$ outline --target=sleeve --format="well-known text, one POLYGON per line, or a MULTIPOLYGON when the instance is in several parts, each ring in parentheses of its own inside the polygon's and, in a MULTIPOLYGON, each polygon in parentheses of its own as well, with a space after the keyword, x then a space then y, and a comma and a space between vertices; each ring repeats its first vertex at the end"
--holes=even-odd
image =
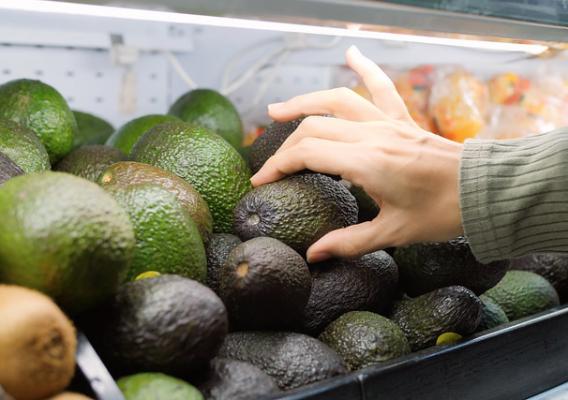
POLYGON ((500 259, 506 259, 539 252, 568 252, 568 128, 516 140, 496 141, 469 140, 465 143, 460 166, 460 204, 464 231, 475 257, 482 262, 488 262, 500 259))

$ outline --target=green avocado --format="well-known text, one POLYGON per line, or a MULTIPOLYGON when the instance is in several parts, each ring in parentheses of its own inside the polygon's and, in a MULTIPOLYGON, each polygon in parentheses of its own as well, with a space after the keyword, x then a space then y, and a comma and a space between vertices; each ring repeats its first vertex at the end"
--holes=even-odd
POLYGON ((111 124, 105 120, 92 114, 74 110, 73 112, 78 128, 77 133, 75 136, 73 148, 77 148, 85 145, 104 144, 108 138, 115 130, 111 124))
POLYGON ((228 323, 225 306, 215 293, 205 286, 193 280, 174 275, 161 275, 157 277, 129 282, 120 287, 114 298, 89 315, 85 326, 88 337, 92 340, 113 374, 125 374, 143 371, 160 372, 180 377, 187 377, 207 367, 210 360, 215 356, 227 333, 228 323))
POLYGON ((496 327, 505 323, 510 322, 506 314, 502 308, 495 302, 490 298, 484 295, 478 296, 482 302, 482 314, 480 323, 478 327, 477 331, 482 331, 496 327))
POLYGON ((220 291, 220 277, 222 268, 231 251, 242 242, 236 235, 220 233, 218 234, 213 234, 206 247, 207 263, 207 286, 217 293, 220 291))
POLYGON ((243 141, 244 134, 241 120, 237 110, 230 100, 215 90, 207 89, 196 89, 186 93, 176 100, 169 110, 169 114, 177 116, 184 121, 196 126, 202 127, 219 135, 229 143, 236 149, 240 147, 243 141))
POLYGON ((179 118, 170 115, 152 114, 136 118, 128 122, 122 126, 107 139, 105 144, 116 148, 120 150, 126 155, 130 155, 132 149, 141 136, 150 129, 160 124, 179 121, 179 118))
POLYGON ((307 173, 302 173, 268 184, 257 187, 243 197, 235 208, 235 217, 234 230, 241 239, 246 240, 256 237, 263 236, 273 237, 285 243, 303 255, 310 245, 330 231, 352 225, 357 223, 357 204, 354 198, 344 186, 331 178, 321 174, 307 173))
POLYGON ((234 359, 251 363, 272 377, 276 382, 280 389, 287 390, 344 374, 346 370, 342 360, 336 352, 317 339, 298 333, 249 331, 247 332, 236 332, 228 334, 219 351, 219 357, 234 359))
POLYGON ((0 119, 0 152, 2 152, 27 173, 39 172, 51 169, 48 153, 40 140, 34 132, 24 126, 9 120, 4 119, 0 119))
POLYGON ((415 298, 404 299, 394 305, 390 319, 397 323, 408 339, 412 351, 416 351, 436 344, 437 339, 442 333, 453 332, 465 337, 475 331, 480 323, 482 306, 480 299, 470 290, 461 286, 451 286, 438 289, 415 298))
POLYGON ((543 253, 541 254, 534 254, 512 260, 509 269, 514 270, 521 270, 530 271, 542 276, 550 282, 556 290, 559 296, 561 304, 568 301, 568 255, 560 253, 543 253))
POLYGON ((160 373, 139 373, 137 374, 123 377, 118 380, 117 384, 124 396, 125 400, 197 400, 204 400, 202 394, 194 387, 188 383, 179 379, 160 373))
POLYGON ((69 313, 78 313, 97 304, 112 294, 125 277, 131 260, 135 244, 133 229, 125 212, 108 193, 92 182, 64 173, 47 171, 12 178, 1 187, 0 195, 0 281, 33 288, 50 295, 69 313))
POLYGON ((486 264, 478 262, 472 252, 467 241, 464 237, 458 237, 447 242, 431 243, 421 243, 397 248, 394 253, 394 257, 399 267, 401 283, 401 287, 409 296, 417 296, 439 288, 455 285, 464 286, 479 294, 496 285, 503 277, 507 270, 509 261, 497 261, 486 264))
POLYGON ((5 182, 14 177, 20 175, 24 174, 24 171, 16 164, 12 160, 2 153, 0 151, 0 186, 5 182))
POLYGON ((72 150, 74 140, 77 130, 77 124, 73 114, 62 95, 54 88, 40 81, 34 80, 21 79, 8 82, 0 86, 0 117, 14 121, 32 130, 40 139, 48 153, 51 163, 55 163, 72 150))
POLYGON ((203 198, 195 189, 191 184, 172 173, 148 164, 124 161, 126 162, 118 162, 112 165, 100 176, 99 183, 104 187, 108 187, 114 185, 122 185, 152 183, 158 185, 174 194, 182 205, 189 213, 191 217, 198 227, 204 243, 208 241, 212 231, 212 217, 207 204, 203 198))
POLYGON ((230 319, 232 329, 292 329, 297 327, 301 324, 303 311, 310 295, 311 283, 310 272, 306 263, 302 257, 290 247, 275 239, 266 237, 258 237, 237 245, 230 253, 221 271, 220 297, 226 304, 230 319))
POLYGON ((273 379, 264 372, 250 363, 241 361, 222 358, 216 358, 211 361, 209 370, 205 380, 199 387, 200 390, 208 400, 253 400, 263 396, 279 392, 279 389, 273 379))
POLYGON ((156 127, 147 132, 137 143, 132 152, 132 160, 150 164, 174 173, 189 182, 203 197, 207 203, 213 217, 213 231, 219 233, 231 233, 234 219, 233 211, 238 201, 251 189, 250 178, 250 170, 238 152, 218 135, 183 122, 164 124, 156 127))
POLYGON ((553 307, 559 305, 559 299, 556 291, 549 281, 535 273, 528 271, 511 270, 507 272, 502 280, 495 286, 483 294, 488 297, 498 304, 503 309, 510 321, 529 316, 553 307))
POLYGON ((112 164, 125 160, 126 156, 119 150, 110 146, 98 145, 88 145, 77 148, 62 159, 52 168, 57 171, 70 173, 96 183, 101 174, 112 164))
POLYGON ((320 334, 319 339, 338 353, 343 359, 348 369, 353 371, 396 358, 409 353, 410 347, 404 334, 397 324, 382 316, 368 311, 352 311, 343 315, 333 322, 320 334))
POLYGON ((103 188, 114 197, 117 201, 128 213, 135 233, 136 241, 136 247, 128 274, 127 279, 132 280, 138 275, 147 271, 154 271, 163 274, 176 274, 205 283, 207 270, 205 250, 198 228, 185 208, 173 193, 157 184, 148 183, 134 184, 115 183, 113 184, 102 184, 103 188))

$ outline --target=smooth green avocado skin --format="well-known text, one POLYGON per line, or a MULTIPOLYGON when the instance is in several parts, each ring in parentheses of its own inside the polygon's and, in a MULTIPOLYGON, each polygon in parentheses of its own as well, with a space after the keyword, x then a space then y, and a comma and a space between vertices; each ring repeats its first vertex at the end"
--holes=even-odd
POLYGON ((343 315, 329 325, 318 338, 328 345, 342 357, 348 369, 353 371, 382 362, 410 353, 410 347, 404 334, 396 324, 383 316, 367 311, 353 311, 343 315))
POLYGON ((150 129, 160 124, 165 123, 179 121, 179 118, 170 115, 152 114, 136 118, 128 122, 122 126, 107 139, 105 144, 116 148, 120 150, 126 155, 130 155, 133 147, 142 135, 150 129))
POLYGON ((62 95, 54 88, 40 81, 23 79, 8 82, 0 86, 0 118, 9 119, 30 129, 38 136, 47 151, 52 165, 71 151, 77 130, 77 124, 73 114, 62 95))
POLYGON ((87 145, 75 149, 56 164, 53 169, 62 172, 66 172, 91 181, 96 182, 101 174, 111 165, 117 162, 125 160, 126 156, 119 150, 110 146, 100 145, 87 145))
POLYGON ((528 271, 511 270, 507 272, 502 280, 495 286, 483 294, 490 298, 499 305, 503 309, 510 321, 529 316, 553 307, 559 305, 559 298, 557 293, 553 286, 543 277, 535 273, 528 271))
POLYGON ((196 280, 200 282, 205 282, 207 270, 205 250, 198 228, 174 194, 156 184, 144 184, 118 185, 102 185, 127 212, 135 232, 136 244, 132 262, 128 272, 127 279, 132 280, 142 273, 148 271, 154 271, 164 274, 175 274, 196 280))
POLYGON ((244 195, 251 190, 250 171, 246 163, 237 151, 218 135, 183 122, 165 124, 157 126, 146 133, 135 146, 132 152, 132 160, 150 164, 171 172, 188 181, 203 197, 207 203, 213 217, 213 231, 217 233, 232 233, 235 206, 244 195))
POLYGON ((502 308, 495 302, 490 298, 484 295, 478 296, 482 302, 482 314, 480 323, 477 330, 480 331, 491 329, 498 326, 510 322, 506 314, 502 308))
POLYGON ((39 172, 51 169, 48 153, 40 140, 34 132, 28 128, 15 122, 5 119, 0 119, 0 152, 2 152, 27 173, 39 172))
POLYGON ((48 294, 68 312, 73 314, 94 306, 111 295, 125 278, 135 245, 134 234, 126 213, 109 194, 92 182, 64 173, 47 171, 13 178, 4 184, 0 192, 0 281, 30 287, 48 294))
POLYGON ((207 89, 195 89, 183 95, 174 102, 169 110, 169 114, 174 115, 186 122, 205 128, 218 134, 236 149, 240 148, 244 137, 242 123, 238 112, 230 100, 215 90, 207 89))
POLYGON ((117 384, 124 396, 126 400, 204 400, 203 395, 194 387, 185 381, 160 373, 139 373, 137 374, 123 377, 118 380, 117 384))
POLYGON ((99 117, 89 113, 73 110, 73 112, 78 128, 74 141, 73 148, 77 148, 85 145, 104 144, 108 138, 115 130, 113 126, 107 121, 99 117))

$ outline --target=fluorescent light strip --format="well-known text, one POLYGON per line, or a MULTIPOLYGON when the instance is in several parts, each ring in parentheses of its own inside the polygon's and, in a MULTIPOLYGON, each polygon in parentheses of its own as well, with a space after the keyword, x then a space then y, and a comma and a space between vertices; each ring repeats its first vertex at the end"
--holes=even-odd
POLYGON ((87 16, 114 18, 143 21, 201 25, 223 27, 299 33, 334 36, 361 38, 451 46, 498 51, 523 52, 531 54, 538 54, 544 52, 548 47, 544 45, 486 41, 435 37, 360 30, 360 25, 353 25, 351 29, 253 20, 235 18, 207 16, 170 12, 117 7, 69 3, 56 1, 28 0, 0 0, 0 9, 87 16))

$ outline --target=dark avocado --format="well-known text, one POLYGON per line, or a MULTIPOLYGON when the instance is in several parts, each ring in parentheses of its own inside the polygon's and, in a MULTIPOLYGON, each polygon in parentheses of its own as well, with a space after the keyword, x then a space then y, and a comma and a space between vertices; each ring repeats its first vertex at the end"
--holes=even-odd
POLYGON ((378 251, 366 255, 356 260, 347 260, 335 259, 311 266, 312 278, 312 289, 308 303, 304 311, 304 330, 309 334, 318 335, 326 326, 346 312, 360 310, 383 312, 390 306, 396 294, 398 285, 398 268, 393 259, 385 251, 378 251))
POLYGON ((461 286, 452 286, 441 288, 412 299, 405 299, 395 304, 390 319, 397 323, 405 334, 413 352, 433 345, 441 334, 448 332, 456 333, 462 336, 466 336, 474 332, 480 323, 482 306, 480 299, 470 290, 461 286))
POLYGON ((308 247, 328 232, 357 223, 357 204, 354 198, 344 186, 325 175, 310 173, 304 173, 285 178, 279 181, 257 187, 243 197, 238 203, 235 209, 235 218, 234 229, 238 236, 243 240, 261 236, 273 237, 285 243, 303 255, 308 247))
POLYGON ((359 210, 358 215, 358 222, 360 223, 373 220, 378 214, 380 210, 376 202, 366 193, 362 187, 353 184, 347 181, 343 180, 340 183, 344 184, 355 198, 357 202, 359 210))
POLYGON ((0 153, 0 185, 1 185, 8 180, 13 177, 24 174, 24 171, 16 164, 12 160, 2 153, 0 153))
POLYGON ((482 314, 480 323, 478 327, 477 331, 482 331, 493 328, 505 323, 510 322, 506 314, 502 308, 495 302, 490 298, 484 295, 478 296, 482 302, 482 314))
POLYGON ((267 332, 251 331, 249 332, 237 332, 228 334, 219 352, 219 357, 234 359, 251 363, 265 372, 275 380, 280 389, 287 390, 346 373, 343 362, 337 353, 319 340, 303 334, 287 332, 267 332))
POLYGON ((280 391, 274 380, 264 372, 255 366, 247 362, 222 358, 216 358, 211 361, 209 371, 205 382, 198 387, 206 400, 255 400, 262 396, 280 391))
POLYGON ((57 171, 69 173, 91 181, 96 182, 101 174, 111 165, 120 161, 126 160, 126 156, 119 149, 104 145, 86 145, 77 148, 67 155, 56 164, 53 169, 57 171))
POLYGON ((295 131, 305 117, 301 117, 291 121, 285 122, 274 122, 270 124, 262 135, 258 137, 250 147, 249 156, 249 162, 252 172, 256 173, 264 164, 280 147, 289 136, 295 131))
POLYGON ((219 233, 212 235, 209 242, 206 247, 207 263, 207 278, 206 282, 207 286, 217 293, 219 293, 220 285, 220 277, 221 269, 231 251, 242 242, 237 236, 230 234, 219 233))
POLYGON ((238 245, 232 250, 222 268, 221 275, 220 297, 227 306, 232 329, 292 329, 300 326, 302 321, 302 313, 310 297, 311 281, 310 272, 306 263, 300 255, 290 247, 275 239, 266 237, 258 237, 238 245))
POLYGON ((510 270, 522 270, 534 272, 548 280, 556 290, 559 296, 561 304, 568 301, 568 255, 559 253, 544 253, 542 254, 534 254, 511 260, 510 270))
POLYGON ((505 274, 509 263, 508 261, 497 261, 487 264, 483 264, 477 261, 472 252, 467 241, 463 236, 447 242, 415 244, 409 246, 397 248, 393 255, 399 267, 401 287, 407 294, 414 297, 439 288, 455 285, 467 287, 475 293, 480 294, 497 284, 505 274))

